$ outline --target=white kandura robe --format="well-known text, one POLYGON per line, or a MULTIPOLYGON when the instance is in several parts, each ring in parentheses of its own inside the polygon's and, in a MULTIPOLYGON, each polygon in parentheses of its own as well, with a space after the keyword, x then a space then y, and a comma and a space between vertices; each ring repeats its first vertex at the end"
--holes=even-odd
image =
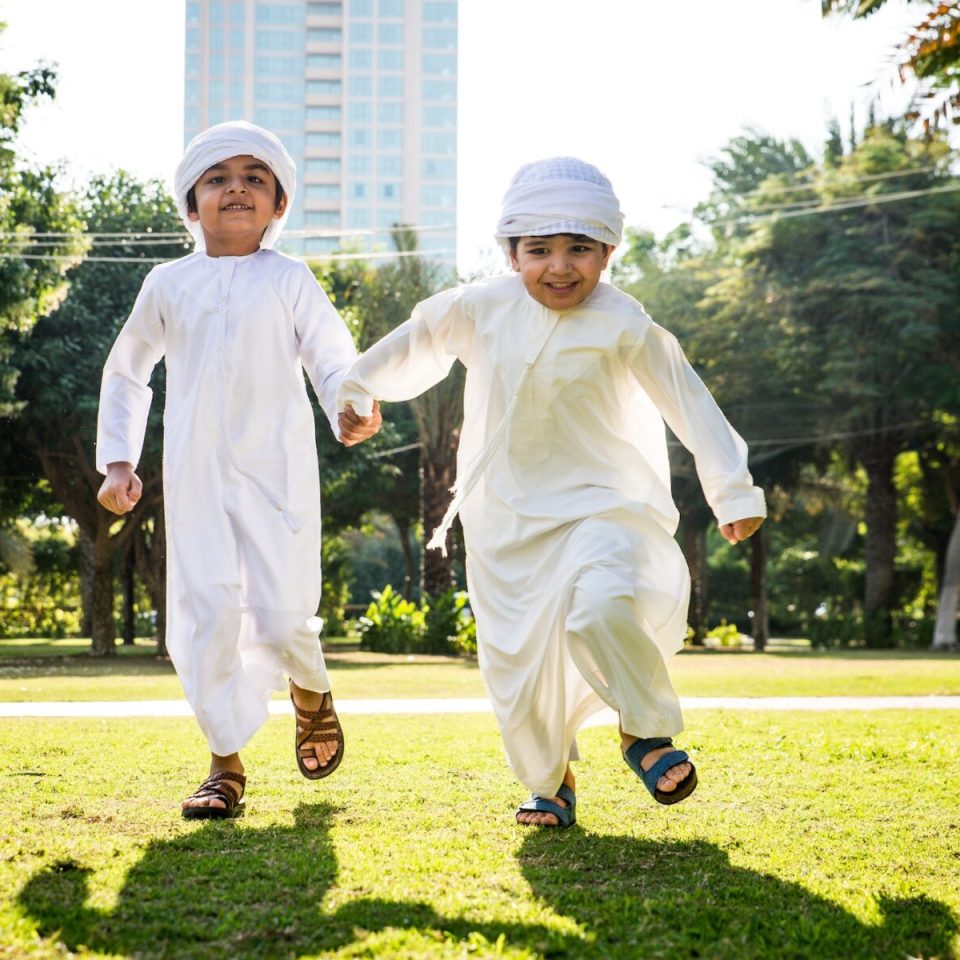
POLYGON ((357 355, 349 332, 305 263, 263 248, 248 256, 211 257, 201 252, 156 267, 145 280, 137 300, 107 359, 102 382, 97 449, 98 470, 115 461, 139 462, 152 394, 148 384, 154 365, 166 357, 164 495, 167 538, 167 646, 187 696, 213 753, 226 756, 240 749, 267 718, 270 689, 283 689, 285 672, 301 687, 325 692, 329 684, 319 640, 320 560, 320 493, 314 419, 304 380, 304 367, 336 433, 336 388, 357 355))
POLYGON ((681 710, 664 665, 685 640, 689 571, 673 535, 679 518, 670 494, 664 419, 693 454, 707 499, 720 524, 765 514, 764 496, 748 474, 746 445, 730 426, 671 334, 654 323, 632 297, 603 282, 575 309, 558 314, 531 298, 516 274, 445 291, 419 304, 411 318, 360 357, 342 385, 338 403, 363 412, 374 397, 388 401, 412 398, 443 378, 457 357, 467 366, 465 413, 458 457, 458 483, 469 482, 471 467, 492 449, 492 457, 459 509, 466 541, 468 587, 477 625, 479 661, 513 771, 535 794, 554 795, 569 759, 576 756, 575 733, 584 720, 606 703, 620 712, 625 731, 642 736, 672 736, 682 729, 681 710))

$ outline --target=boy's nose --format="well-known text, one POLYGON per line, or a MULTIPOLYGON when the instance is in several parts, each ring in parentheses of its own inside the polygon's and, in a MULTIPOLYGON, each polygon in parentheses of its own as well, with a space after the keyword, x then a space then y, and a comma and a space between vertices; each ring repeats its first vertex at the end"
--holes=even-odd
POLYGON ((228 192, 245 192, 246 186, 245 181, 241 178, 233 179, 228 186, 228 192))

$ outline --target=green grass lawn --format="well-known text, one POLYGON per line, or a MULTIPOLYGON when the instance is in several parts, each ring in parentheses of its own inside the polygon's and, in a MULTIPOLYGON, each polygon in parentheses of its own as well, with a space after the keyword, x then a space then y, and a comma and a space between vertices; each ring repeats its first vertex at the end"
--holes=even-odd
POLYGON ((829 714, 696 712, 680 742, 695 753, 702 785, 689 801, 672 808, 656 806, 619 758, 612 727, 583 731, 578 776, 579 824, 566 832, 518 828, 511 813, 523 794, 505 766, 492 717, 345 717, 345 762, 332 778, 311 785, 294 770, 292 718, 271 718, 244 753, 250 778, 247 817, 232 823, 187 823, 178 817, 178 800, 196 784, 206 760, 201 736, 190 720, 0 720, 0 958, 131 957, 161 960, 321 957, 366 958, 688 958, 862 960, 958 957, 960 813, 957 802, 959 751, 955 715, 937 711, 829 714))
MULTIPOLYGON (((960 695, 960 655, 923 652, 883 651, 815 652, 805 648, 786 648, 763 654, 735 650, 684 651, 671 663, 671 674, 678 690, 683 696, 942 695, 960 695)), ((133 650, 121 647, 119 656, 108 661, 91 659, 75 641, 0 641, 0 701, 175 699, 183 695, 170 663, 150 656, 152 645, 140 644, 133 650)), ((475 659, 392 656, 361 653, 340 641, 327 644, 327 659, 335 695, 340 698, 479 697, 485 693, 475 659)))

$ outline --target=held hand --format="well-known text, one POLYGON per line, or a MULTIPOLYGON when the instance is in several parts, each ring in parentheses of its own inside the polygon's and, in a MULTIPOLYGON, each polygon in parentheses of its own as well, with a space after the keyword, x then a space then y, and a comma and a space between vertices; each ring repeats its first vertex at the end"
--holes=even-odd
POLYGON ((731 544, 735 544, 750 537, 759 529, 763 522, 763 518, 756 517, 739 520, 726 524, 720 526, 720 531, 723 537, 731 544))
POLYGON ((106 477, 102 484, 97 497, 99 503, 108 510, 118 515, 122 515, 132 510, 140 500, 142 492, 142 483, 130 463, 118 462, 109 464, 106 477))
POLYGON ((382 423, 379 402, 374 400, 372 414, 366 418, 357 414, 350 405, 338 414, 339 439, 346 446, 352 446, 370 438, 378 432, 382 423))

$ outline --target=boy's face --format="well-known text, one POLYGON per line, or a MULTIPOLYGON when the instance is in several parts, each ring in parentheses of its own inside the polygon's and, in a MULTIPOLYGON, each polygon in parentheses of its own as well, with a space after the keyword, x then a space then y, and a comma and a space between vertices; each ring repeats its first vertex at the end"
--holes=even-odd
POLYGON ((208 253, 213 256, 224 255, 241 255, 257 251, 264 232, 272 220, 280 218, 285 208, 286 197, 276 206, 276 176, 263 162, 248 155, 239 155, 214 165, 204 172, 195 185, 196 211, 188 214, 189 219, 200 223, 208 253))
POLYGON ((527 292, 537 301, 548 308, 559 311, 572 309, 584 301, 597 286, 614 248, 587 237, 560 234, 546 237, 521 237, 510 254, 512 266, 520 274, 527 292))

